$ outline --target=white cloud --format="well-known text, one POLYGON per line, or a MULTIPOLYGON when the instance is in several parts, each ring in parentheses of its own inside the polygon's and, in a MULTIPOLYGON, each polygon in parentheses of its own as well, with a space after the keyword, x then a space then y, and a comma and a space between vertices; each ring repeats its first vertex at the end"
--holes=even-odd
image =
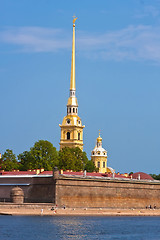
POLYGON ((136 18, 143 18, 150 17, 154 18, 159 17, 160 14, 159 5, 158 6, 146 5, 146 7, 145 5, 141 11, 140 10, 138 11, 137 12, 135 15, 136 18))
POLYGON ((67 42, 65 38, 64 38, 62 30, 58 29, 51 29, 36 27, 12 27, 8 28, 3 29, 5 30, 0 31, 0 42, 17 45, 17 46, 21 47, 21 51, 38 52, 49 52, 56 51, 60 49, 65 49, 70 47, 71 45, 69 40, 69 38, 67 42))
POLYGON ((101 57, 108 59, 121 60, 133 60, 137 61, 142 60, 160 61, 160 28, 155 28, 148 26, 138 25, 140 26, 130 26, 124 29, 103 34, 96 35, 90 36, 85 36, 78 39, 80 48, 83 50, 85 49, 87 53, 90 53, 90 55, 94 54, 94 56, 101 57))
MULTIPOLYGON (((147 60, 160 63, 160 27, 155 27, 149 26, 139 25, 137 26, 130 26, 126 28, 120 30, 103 33, 86 33, 77 31, 77 35, 76 39, 77 43, 77 50, 79 53, 91 58, 97 58, 110 59, 118 61, 127 60, 134 60, 136 61, 147 60)), ((72 37, 71 32, 67 32, 59 29, 51 29, 36 27, 19 27, 15 28, 5 28, 0 31, 0 42, 8 45, 13 45, 17 47, 17 50, 23 51, 34 52, 53 52, 67 49, 71 49, 71 41, 72 37)))

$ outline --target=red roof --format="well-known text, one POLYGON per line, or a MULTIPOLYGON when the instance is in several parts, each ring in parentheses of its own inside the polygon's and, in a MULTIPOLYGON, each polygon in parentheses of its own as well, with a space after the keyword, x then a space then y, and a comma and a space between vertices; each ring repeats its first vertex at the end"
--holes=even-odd
MULTIPOLYGON (((38 174, 36 170, 29 171, 19 171, 15 170, 11 171, 6 171, 0 170, 0 175, 33 175, 53 175, 53 171, 44 171, 38 174)), ((145 173, 141 172, 137 172, 132 175, 133 180, 134 179, 139 179, 139 175, 141 180, 154 180, 151 176, 145 173)), ((113 178, 113 174, 111 173, 103 174, 105 173, 87 172, 86 171, 86 176, 95 177, 108 177, 113 178)), ((84 176, 84 172, 77 172, 67 171, 63 171, 64 176, 65 175, 78 176, 84 176)), ((119 178, 123 178, 129 179, 132 177, 128 176, 130 177, 123 176, 125 175, 117 174, 115 173, 114 177, 118 179, 119 178)))
POLYGON ((38 174, 40 175, 53 175, 53 171, 44 171, 40 173, 38 174))
MULTIPOLYGON (((75 172, 71 171, 73 172, 69 171, 63 171, 63 174, 68 175, 76 175, 83 176, 84 174, 84 172, 75 172)), ((105 174, 93 172, 89 173, 91 172, 87 172, 86 175, 89 176, 96 176, 103 177, 101 176, 105 174)))
POLYGON ((36 175, 36 171, 3 171, 5 172, 1 171, 0 170, 0 175, 36 175))
POLYGON ((150 175, 142 172, 135 172, 137 173, 133 173, 132 176, 133 179, 139 179, 139 176, 141 180, 154 180, 150 175))
MULTIPOLYGON (((100 177, 111 177, 112 179, 113 175, 114 174, 110 173, 105 174, 105 173, 88 172, 87 171, 86 176, 93 176, 97 177, 95 176, 100 177)), ((75 172, 67 171, 63 171, 63 174, 68 175, 76 175, 83 176, 84 174, 84 172, 75 172)), ((117 174, 115 174, 115 178, 129 178, 131 177, 127 177, 123 175, 117 174)))

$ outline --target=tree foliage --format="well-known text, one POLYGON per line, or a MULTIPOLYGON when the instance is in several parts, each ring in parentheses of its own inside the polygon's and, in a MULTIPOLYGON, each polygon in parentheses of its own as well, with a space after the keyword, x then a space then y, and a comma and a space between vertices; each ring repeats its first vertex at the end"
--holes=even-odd
POLYGON ((98 167, 97 169, 93 161, 92 160, 88 160, 88 161, 85 166, 85 170, 88 172, 92 172, 96 171, 97 172, 98 171, 98 167))
POLYGON ((53 144, 48 141, 44 140, 40 140, 36 142, 35 142, 34 146, 30 148, 30 151, 25 151, 22 153, 18 155, 18 158, 19 162, 17 162, 16 157, 13 153, 12 150, 7 149, 5 153, 2 156, 1 163, 0 161, 1 169, 8 170, 18 169, 24 171, 31 169, 38 169, 43 168, 47 171, 51 171, 56 165, 59 169, 68 170, 79 171, 83 170, 87 170, 88 172, 92 172, 97 170, 93 162, 88 160, 86 153, 82 151, 79 147, 73 148, 64 148, 58 152, 57 152, 55 146, 54 148, 53 144))
POLYGON ((73 148, 68 148, 66 147, 59 151, 59 168, 65 170, 70 169, 68 170, 79 171, 84 170, 86 164, 88 160, 88 159, 85 152, 82 151, 79 147, 73 148))
POLYGON ((18 155, 18 158, 20 161, 19 169, 23 171, 29 170, 30 169, 34 169, 34 160, 32 156, 30 151, 24 151, 24 152, 18 155))
POLYGON ((90 172, 95 171, 96 169, 94 163, 88 160, 86 153, 82 151, 79 147, 73 148, 68 148, 66 147, 59 151, 59 169, 67 170, 71 170, 76 171, 86 170, 90 172))
POLYGON ((157 174, 150 174, 151 177, 156 180, 160 180, 160 174, 156 175, 157 174))
POLYGON ((2 155, 0 166, 1 164, 1 169, 6 171, 10 171, 16 169, 18 169, 19 165, 18 167, 18 163, 16 157, 16 156, 13 152, 13 151, 9 149, 5 149, 7 150, 2 155))
POLYGON ((75 165, 76 161, 76 157, 75 156, 71 150, 71 149, 66 147, 59 151, 59 166, 58 164, 59 169, 68 170, 66 169, 71 170, 75 171, 76 167, 75 165))
POLYGON ((55 147, 53 147, 53 144, 48 141, 44 140, 39 140, 39 141, 35 143, 33 147, 31 148, 29 152, 26 151, 21 154, 18 155, 18 158, 21 162, 21 170, 36 169, 44 168, 46 170, 52 170, 57 164, 58 166, 58 155, 55 147))

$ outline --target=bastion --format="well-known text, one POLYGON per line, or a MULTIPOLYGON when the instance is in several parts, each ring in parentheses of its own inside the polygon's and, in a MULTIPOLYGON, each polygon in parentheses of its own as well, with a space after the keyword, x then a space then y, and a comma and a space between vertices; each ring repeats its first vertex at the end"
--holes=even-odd
POLYGON ((3 175, 0 176, 0 202, 12 202, 11 193, 12 189, 17 186, 23 190, 24 203, 51 203, 59 207, 82 208, 119 208, 123 209, 138 208, 144 208, 150 205, 160 208, 160 181, 138 179, 134 179, 102 176, 85 173, 78 174, 71 172, 65 172, 61 173, 56 169, 52 174, 52 172, 41 175, 3 175))

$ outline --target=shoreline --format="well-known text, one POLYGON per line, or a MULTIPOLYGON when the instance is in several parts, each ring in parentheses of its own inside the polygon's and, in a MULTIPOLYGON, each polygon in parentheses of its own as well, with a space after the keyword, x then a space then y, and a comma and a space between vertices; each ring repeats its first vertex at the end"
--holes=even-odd
POLYGON ((70 216, 160 216, 160 209, 116 209, 88 208, 65 208, 67 209, 61 208, 55 208, 53 211, 48 205, 48 209, 47 206, 42 210, 42 208, 41 207, 37 208, 26 208, 25 206, 8 208, 4 208, 0 205, 0 215, 4 215, 21 216, 70 216))

